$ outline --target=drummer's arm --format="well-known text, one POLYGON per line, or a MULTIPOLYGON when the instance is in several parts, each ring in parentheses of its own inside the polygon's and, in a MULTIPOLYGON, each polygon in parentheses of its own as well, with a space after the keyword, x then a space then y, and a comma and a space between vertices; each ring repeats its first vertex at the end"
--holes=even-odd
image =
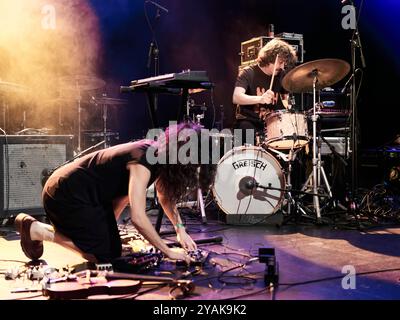
POLYGON ((274 94, 273 92, 269 90, 262 95, 260 96, 251 96, 246 94, 246 90, 244 88, 240 87, 235 87, 234 93, 233 96, 233 104, 245 105, 264 104, 271 104, 273 100, 274 94))

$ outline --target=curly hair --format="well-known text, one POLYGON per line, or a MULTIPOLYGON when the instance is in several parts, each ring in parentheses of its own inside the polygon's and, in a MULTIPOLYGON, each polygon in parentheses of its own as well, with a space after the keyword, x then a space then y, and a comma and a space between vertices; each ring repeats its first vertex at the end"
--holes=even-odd
MULTIPOLYGON (((214 182, 216 170, 216 165, 209 163, 200 163, 199 159, 195 159, 195 161, 183 164, 179 158, 175 159, 170 159, 170 152, 171 148, 176 148, 177 153, 181 152, 183 147, 188 143, 193 135, 199 137, 198 142, 203 140, 200 138, 202 131, 202 127, 196 124, 189 122, 179 124, 168 127, 164 135, 158 140, 157 145, 158 153, 165 153, 167 161, 163 164, 159 164, 157 172, 158 180, 158 186, 165 195, 174 202, 180 201, 199 187, 206 191, 214 182), (175 139, 177 145, 175 146, 171 143, 175 139)), ((186 156, 191 156, 189 148, 186 153, 186 156)), ((199 143, 197 151, 201 150, 201 143, 199 143)), ((198 151, 197 155, 201 154, 198 151)))
POLYGON ((286 42, 282 40, 277 39, 273 39, 264 46, 259 52, 257 61, 260 67, 264 67, 268 65, 274 63, 277 55, 284 61, 289 68, 293 67, 297 61, 297 56, 295 51, 291 45, 286 42))

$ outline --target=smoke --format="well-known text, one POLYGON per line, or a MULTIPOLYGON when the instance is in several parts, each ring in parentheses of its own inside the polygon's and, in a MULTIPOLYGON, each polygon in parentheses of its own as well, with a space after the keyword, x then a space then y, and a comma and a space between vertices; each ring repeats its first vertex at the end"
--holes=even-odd
POLYGON ((42 128, 46 127, 52 129, 52 134, 63 130, 59 127, 70 118, 74 120, 76 108, 71 107, 76 103, 77 92, 70 87, 74 85, 73 81, 65 81, 65 77, 77 75, 96 76, 101 56, 100 37, 97 18, 86 0, 1 0, 0 5, 0 99, 6 111, 1 113, 2 120, 0 127, 5 126, 7 131, 15 132, 25 127, 42 128), (26 89, 17 91, 5 90, 4 82, 10 82, 26 89))

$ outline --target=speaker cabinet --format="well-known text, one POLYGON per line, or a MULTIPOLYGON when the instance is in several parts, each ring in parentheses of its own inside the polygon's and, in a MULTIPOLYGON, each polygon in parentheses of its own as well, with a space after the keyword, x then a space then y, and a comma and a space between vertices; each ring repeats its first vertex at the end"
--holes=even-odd
POLYGON ((72 140, 73 136, 58 136, 39 135, 35 136, 0 136, 0 175, 1 181, 0 204, 0 218, 7 218, 12 217, 22 211, 31 214, 44 214, 41 197, 44 182, 47 173, 73 157, 72 145, 73 146, 72 140))

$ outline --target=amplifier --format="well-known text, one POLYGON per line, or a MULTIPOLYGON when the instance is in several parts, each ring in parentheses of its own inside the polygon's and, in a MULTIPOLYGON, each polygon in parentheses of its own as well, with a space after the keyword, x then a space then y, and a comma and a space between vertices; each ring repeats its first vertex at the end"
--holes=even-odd
POLYGON ((73 136, 26 135, 28 136, 0 136, 0 181, 1 185, 0 192, 0 218, 7 218, 12 217, 22 211, 31 214, 43 214, 41 195, 44 181, 47 173, 73 157, 73 136))
POLYGON ((322 141, 321 148, 321 155, 331 155, 332 153, 330 146, 339 154, 343 156, 349 156, 350 152, 350 138, 348 137, 324 137, 324 139, 328 142, 322 141))
POLYGON ((289 33, 281 33, 274 37, 268 37, 264 36, 258 37, 252 39, 241 43, 241 67, 245 67, 247 66, 256 64, 256 59, 257 61, 259 51, 269 42, 274 39, 279 39, 284 41, 288 43, 293 47, 297 54, 299 64, 304 62, 304 46, 303 35, 299 34, 289 33))

